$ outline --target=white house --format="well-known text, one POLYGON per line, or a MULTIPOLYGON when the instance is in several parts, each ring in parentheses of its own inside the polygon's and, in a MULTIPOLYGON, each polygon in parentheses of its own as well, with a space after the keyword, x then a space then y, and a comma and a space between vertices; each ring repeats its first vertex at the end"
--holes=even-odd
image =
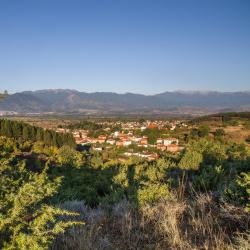
POLYGON ((105 142, 108 144, 114 145, 116 141, 113 139, 109 139, 105 142))
POLYGON ((162 143, 166 146, 171 145, 169 144, 174 144, 178 145, 179 141, 177 138, 166 138, 165 140, 164 138, 164 143, 162 143))
POLYGON ((157 138, 156 143, 158 144, 162 144, 163 143, 163 139, 161 138, 157 138))

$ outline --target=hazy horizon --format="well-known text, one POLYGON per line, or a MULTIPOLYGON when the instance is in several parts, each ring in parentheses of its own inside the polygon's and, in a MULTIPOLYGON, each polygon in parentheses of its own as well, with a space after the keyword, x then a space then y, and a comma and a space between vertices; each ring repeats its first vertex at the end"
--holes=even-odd
POLYGON ((65 88, 50 88, 48 89, 39 89, 29 90, 25 90, 14 92, 9 92, 6 88, 5 90, 1 90, 0 88, 0 93, 2 93, 6 90, 7 90, 8 94, 13 94, 25 92, 29 92, 48 91, 55 91, 53 92, 60 91, 73 91, 91 94, 96 93, 104 93, 123 94, 135 94, 148 96, 160 94, 165 93, 182 93, 191 94, 198 93, 202 94, 215 93, 249 93, 250 91, 250 90, 243 90, 231 91, 227 91, 207 90, 174 90, 170 91, 168 90, 160 92, 153 93, 149 94, 140 92, 125 92, 105 91, 83 91, 75 89, 65 88))

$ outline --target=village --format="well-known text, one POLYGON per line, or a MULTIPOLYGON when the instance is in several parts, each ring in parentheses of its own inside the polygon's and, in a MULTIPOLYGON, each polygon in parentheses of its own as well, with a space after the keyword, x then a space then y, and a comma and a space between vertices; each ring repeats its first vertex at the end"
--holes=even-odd
POLYGON ((91 130, 83 129, 56 128, 56 132, 61 133, 72 133, 77 145, 82 146, 89 145, 93 151, 101 151, 116 147, 126 149, 123 154, 128 157, 135 156, 148 159, 149 160, 156 160, 159 156, 159 152, 166 152, 177 153, 184 149, 184 145, 180 145, 180 141, 178 137, 169 136, 170 131, 172 134, 178 128, 186 128, 187 124, 182 121, 158 121, 146 121, 142 122, 138 121, 104 121, 96 123, 103 128, 102 133, 97 136, 91 136, 91 130), (149 137, 153 132, 155 139, 153 140, 149 137))

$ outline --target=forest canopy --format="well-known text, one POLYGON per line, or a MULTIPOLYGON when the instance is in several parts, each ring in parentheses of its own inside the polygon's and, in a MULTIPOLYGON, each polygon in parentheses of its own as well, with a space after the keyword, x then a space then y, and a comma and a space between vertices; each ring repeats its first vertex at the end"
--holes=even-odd
POLYGON ((22 141, 29 140, 34 142, 37 141, 41 141, 45 143, 46 145, 60 147, 64 145, 68 145, 72 147, 75 147, 75 141, 72 135, 73 134, 65 133, 66 134, 57 133, 54 131, 33 126, 26 123, 4 119, 0 119, 0 134, 1 136, 5 136, 9 138, 14 138, 18 140, 24 140, 22 141))

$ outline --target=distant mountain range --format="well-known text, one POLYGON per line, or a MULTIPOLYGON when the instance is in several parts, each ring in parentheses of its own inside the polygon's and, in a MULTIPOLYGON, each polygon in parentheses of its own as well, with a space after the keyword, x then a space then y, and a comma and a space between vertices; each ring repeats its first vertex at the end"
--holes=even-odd
POLYGON ((250 111, 250 92, 200 92, 196 91, 188 92, 181 91, 171 92, 166 92, 154 95, 146 95, 129 93, 121 94, 106 92, 98 92, 92 93, 80 92, 75 90, 61 89, 56 90, 50 90, 28 91, 13 94, 6 97, 0 103, 0 111, 14 111, 22 114, 33 113, 71 113, 94 114, 133 114, 140 113, 145 114, 149 113, 158 114, 166 114, 170 113, 175 114, 199 114, 224 111, 250 111))

